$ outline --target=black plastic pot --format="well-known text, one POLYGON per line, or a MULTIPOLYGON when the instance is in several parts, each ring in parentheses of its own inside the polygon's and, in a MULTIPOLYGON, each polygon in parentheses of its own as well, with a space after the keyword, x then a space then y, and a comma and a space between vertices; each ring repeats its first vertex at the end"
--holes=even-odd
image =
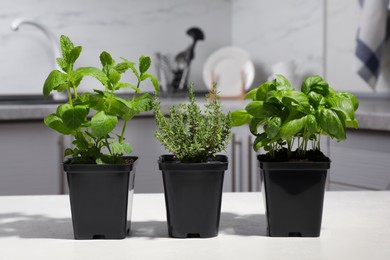
POLYGON ((67 173, 74 235, 75 239, 124 239, 129 232, 134 187, 135 169, 135 164, 138 157, 125 157, 134 161, 132 165, 115 165, 75 164, 64 163, 64 169, 67 173))
POLYGON ((266 213, 268 228, 268 235, 274 237, 289 237, 293 236, 304 237, 319 237, 321 228, 323 206, 325 187, 327 172, 330 167, 330 162, 328 158, 328 161, 320 162, 265 162, 259 161, 260 172, 262 184, 262 191, 266 208, 266 213))
POLYGON ((224 173, 228 166, 228 160, 226 156, 222 155, 217 155, 216 160, 204 163, 181 163, 172 155, 162 155, 159 159, 159 168, 162 172, 163 177, 166 206, 168 229, 169 236, 176 238, 206 238, 218 236, 220 217, 224 173))

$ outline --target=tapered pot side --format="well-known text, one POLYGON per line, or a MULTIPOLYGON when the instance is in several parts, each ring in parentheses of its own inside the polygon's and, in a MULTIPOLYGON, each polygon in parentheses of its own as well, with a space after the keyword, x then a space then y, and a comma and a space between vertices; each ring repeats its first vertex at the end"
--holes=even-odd
POLYGON ((162 172, 166 205, 168 232, 170 237, 179 238, 206 238, 218 236, 220 218, 222 194, 224 175, 225 170, 228 168, 228 160, 226 156, 222 155, 217 155, 215 161, 203 163, 181 163, 172 155, 162 155, 159 159, 159 168, 162 172))
POLYGON ((64 163, 63 167, 67 174, 67 176, 74 234, 75 239, 124 239, 128 233, 129 235, 134 187, 135 171, 135 163, 139 157, 124 157, 132 160, 134 164, 118 165, 74 164, 64 163))
POLYGON ((288 237, 292 236, 305 237, 320 237, 325 187, 328 169, 330 168, 330 161, 328 158, 324 161, 316 162, 268 162, 260 161, 260 157, 258 157, 259 161, 260 173, 262 188, 266 210, 267 223, 269 236, 276 237, 288 237))

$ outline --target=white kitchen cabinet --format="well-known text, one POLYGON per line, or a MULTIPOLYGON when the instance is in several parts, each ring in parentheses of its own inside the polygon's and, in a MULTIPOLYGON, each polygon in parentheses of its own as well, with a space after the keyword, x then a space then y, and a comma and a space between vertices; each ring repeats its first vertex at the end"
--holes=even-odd
POLYGON ((330 147, 331 161, 332 159, 329 183, 329 190, 390 190, 390 133, 383 131, 357 130, 347 129, 347 140, 339 143, 332 140, 330 147))
POLYGON ((60 152, 58 144, 58 135, 53 131, 44 125, 43 121, 30 121, 26 122, 0 122, 0 195, 24 195, 47 194, 58 194, 60 190, 60 169, 59 165, 60 159, 60 152))
POLYGON ((227 153, 229 160, 229 168, 225 176, 224 191, 233 191, 237 192, 248 191, 259 191, 260 187, 258 165, 255 151, 253 149, 254 136, 250 132, 248 126, 245 125, 240 127, 236 127, 232 129, 232 139, 228 148, 227 153))

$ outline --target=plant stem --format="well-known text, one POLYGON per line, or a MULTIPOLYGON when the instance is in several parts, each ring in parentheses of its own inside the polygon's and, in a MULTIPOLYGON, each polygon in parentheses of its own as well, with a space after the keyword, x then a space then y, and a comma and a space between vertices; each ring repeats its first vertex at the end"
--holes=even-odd
POLYGON ((123 126, 120 138, 119 139, 120 144, 122 141, 123 141, 126 127, 127 123, 127 122, 125 119, 123 126))
POLYGON ((68 97, 70 105, 74 106, 73 105, 72 97, 71 93, 70 88, 67 88, 68 97))
MULTIPOLYGON (((137 95, 137 93, 135 90, 132 100, 134 101, 137 95)), ((138 90, 141 82, 139 79, 136 87, 138 90)), ((141 78, 141 75, 140 76, 141 78)))

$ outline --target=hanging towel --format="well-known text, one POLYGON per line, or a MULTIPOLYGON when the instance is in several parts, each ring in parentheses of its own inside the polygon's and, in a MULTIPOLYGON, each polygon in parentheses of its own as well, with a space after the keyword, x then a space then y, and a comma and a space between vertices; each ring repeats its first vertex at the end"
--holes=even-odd
POLYGON ((356 52, 359 62, 358 74, 366 81, 371 88, 375 90, 376 83, 380 72, 381 60, 384 54, 384 46, 386 39, 386 35, 389 28, 387 28, 389 19, 390 0, 359 0, 362 10, 362 15, 360 27, 358 30, 356 52))

